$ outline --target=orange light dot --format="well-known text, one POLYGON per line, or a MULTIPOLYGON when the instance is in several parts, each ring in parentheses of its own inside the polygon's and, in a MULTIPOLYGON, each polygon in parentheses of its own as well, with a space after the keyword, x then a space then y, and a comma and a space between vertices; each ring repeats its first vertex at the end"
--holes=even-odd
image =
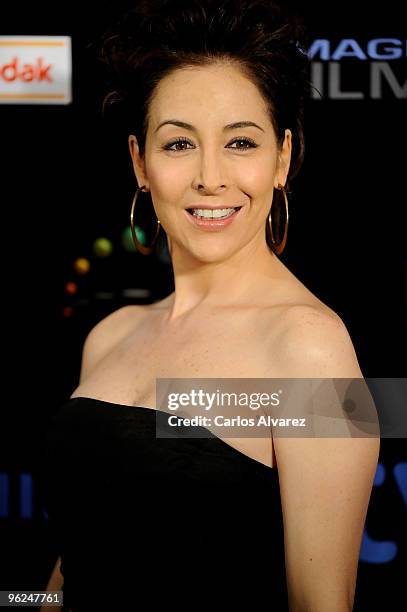
POLYGON ((84 258, 77 258, 74 262, 73 266, 75 270, 78 274, 83 275, 88 273, 90 269, 90 263, 88 259, 84 258))
POLYGON ((76 283, 71 281, 65 284, 65 290, 68 294, 72 295, 78 292, 78 287, 76 283))

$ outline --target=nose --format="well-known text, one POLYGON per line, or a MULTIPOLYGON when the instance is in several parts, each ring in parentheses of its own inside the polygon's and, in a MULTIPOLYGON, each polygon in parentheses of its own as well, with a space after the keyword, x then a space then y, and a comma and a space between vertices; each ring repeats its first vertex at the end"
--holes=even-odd
POLYGON ((204 192, 209 194, 216 194, 219 189, 223 189, 222 190, 226 188, 226 185, 222 184, 219 186, 214 184, 210 186, 206 183, 202 184, 203 183, 199 183, 197 188, 200 192, 204 192))
POLYGON ((215 193, 220 189, 226 189, 225 178, 222 174, 224 173, 219 159, 213 151, 202 155, 199 173, 195 181, 195 188, 206 193, 215 193))

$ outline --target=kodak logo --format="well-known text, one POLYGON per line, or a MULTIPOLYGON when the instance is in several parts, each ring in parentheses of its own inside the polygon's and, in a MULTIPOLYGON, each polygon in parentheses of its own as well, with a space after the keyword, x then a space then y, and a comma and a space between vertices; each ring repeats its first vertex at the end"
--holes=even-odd
POLYGON ((52 82, 53 80, 51 75, 49 74, 52 66, 52 64, 46 64, 43 57, 38 57, 34 63, 22 63, 20 59, 17 56, 12 58, 11 63, 0 64, 0 80, 7 82, 44 82, 52 82))

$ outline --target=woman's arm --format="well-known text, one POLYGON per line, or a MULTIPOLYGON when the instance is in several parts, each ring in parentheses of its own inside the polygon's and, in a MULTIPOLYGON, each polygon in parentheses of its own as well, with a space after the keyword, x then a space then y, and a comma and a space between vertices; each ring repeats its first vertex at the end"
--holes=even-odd
MULTIPOLYGON (((63 583, 64 579, 60 571, 61 558, 58 557, 45 589, 47 591, 53 591, 62 590, 63 583)), ((40 612, 59 612, 62 610, 62 606, 41 606, 40 612)))
MULTIPOLYGON (((379 455, 380 435, 376 437, 302 438, 274 437, 274 447, 279 475, 284 527, 285 554, 290 612, 351 612, 353 608, 361 540, 379 455)), ((348 332, 341 320, 304 308, 290 327, 283 350, 286 367, 291 366, 290 376, 301 378, 363 378, 348 332)))
MULTIPOLYGON (((144 311, 143 306, 135 305, 122 307, 106 316, 93 327, 86 337, 82 349, 82 354, 79 381, 81 383, 87 378, 94 368, 121 338, 122 338, 141 316, 144 311)), ((58 557, 45 590, 49 591, 62 589, 64 578, 60 571, 61 558, 58 557)), ((42 606, 39 612, 60 612, 63 608, 59 606, 51 607, 46 607, 42 606)))

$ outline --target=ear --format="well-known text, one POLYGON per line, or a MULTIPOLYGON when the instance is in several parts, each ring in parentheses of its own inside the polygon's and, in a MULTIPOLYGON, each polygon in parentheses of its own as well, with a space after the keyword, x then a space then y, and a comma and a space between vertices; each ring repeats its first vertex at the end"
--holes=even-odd
POLYGON ((278 154, 277 166, 276 170, 275 181, 275 187, 277 188, 279 183, 285 186, 289 170, 291 158, 292 148, 292 134, 289 129, 285 129, 285 136, 281 150, 278 154))
POLYGON ((128 140, 130 155, 131 155, 134 172, 136 176, 138 185, 140 187, 145 186, 147 191, 149 188, 148 180, 146 176, 144 162, 139 153, 139 148, 136 136, 132 135, 129 135, 128 140))

